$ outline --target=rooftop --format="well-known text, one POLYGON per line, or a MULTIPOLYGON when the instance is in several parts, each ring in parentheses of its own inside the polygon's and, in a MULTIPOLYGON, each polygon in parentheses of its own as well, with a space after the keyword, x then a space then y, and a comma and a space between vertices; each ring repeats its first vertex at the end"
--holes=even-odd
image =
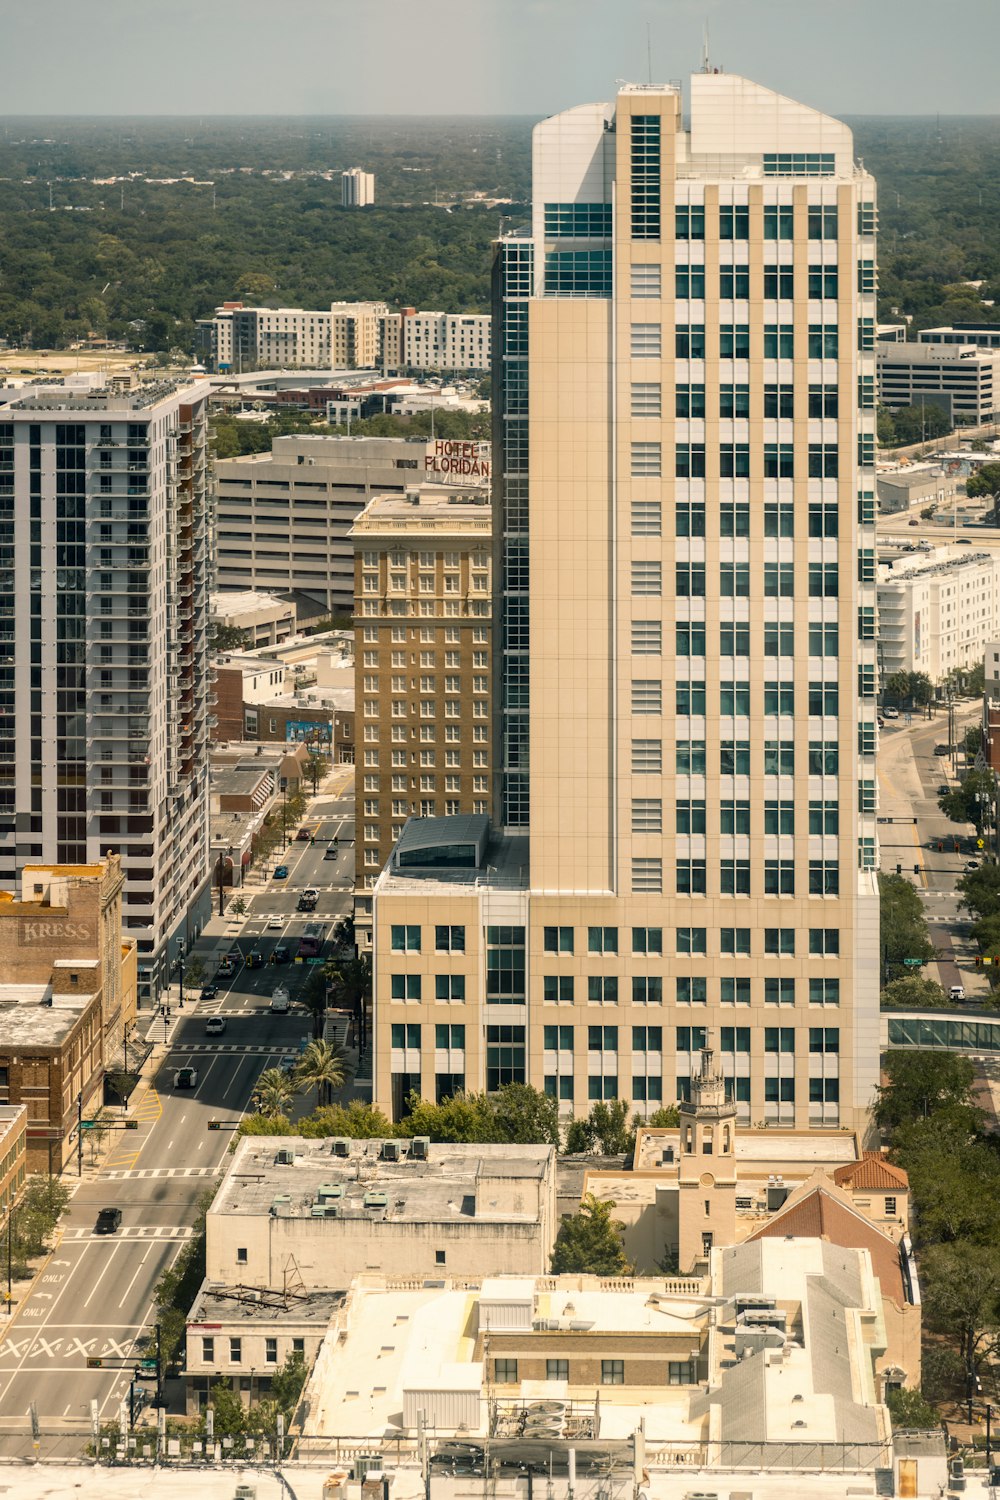
POLYGON ((192 399, 199 399, 208 394, 208 383, 164 379, 143 384, 129 391, 112 391, 104 389, 82 391, 78 389, 56 385, 34 387, 28 392, 16 395, 4 409, 14 414, 20 411, 53 411, 66 410, 76 414, 102 416, 121 414, 123 418, 132 413, 147 412, 160 402, 189 390, 192 399))
MULTIPOLYGON (((489 485, 464 486, 426 485, 408 487, 404 494, 375 495, 354 521, 351 533, 368 535, 384 530, 395 532, 408 529, 444 529, 457 526, 464 530, 491 530, 491 511, 489 485)), ((470 448, 478 448, 479 444, 469 444, 470 448)))
POLYGON ((279 611, 291 617, 296 613, 294 604, 271 593, 257 591, 233 590, 234 591, 213 592, 210 597, 210 615, 216 618, 238 616, 242 614, 255 614, 262 611, 271 610, 279 611))
MULTIPOLYGON (((785 1166, 802 1168, 809 1172, 819 1165, 852 1165, 859 1157, 858 1141, 852 1132, 840 1130, 795 1131, 769 1128, 765 1130, 738 1129, 735 1136, 735 1152, 737 1160, 751 1168, 758 1163, 761 1170, 770 1173, 785 1166)), ((663 1148, 673 1148, 674 1158, 671 1167, 676 1168, 680 1136, 678 1129, 642 1127, 637 1134, 634 1170, 651 1170, 663 1165, 663 1148)), ((752 1171, 740 1176, 753 1176, 752 1171)))
POLYGON ((438 889, 455 893, 456 887, 469 886, 470 893, 482 888, 522 890, 527 888, 529 843, 527 834, 499 835, 492 829, 478 864, 458 866, 431 863, 421 866, 396 867, 396 855, 424 847, 430 850, 471 841, 477 836, 472 826, 482 815, 460 815, 454 818, 422 819, 411 817, 404 826, 404 831, 377 883, 377 894, 432 894, 438 889), (420 824, 443 825, 421 831, 420 824))
POLYGON ((313 1324, 325 1327, 344 1300, 344 1292, 317 1291, 298 1293, 287 1293, 240 1286, 221 1287, 204 1282, 188 1314, 188 1326, 209 1323, 256 1322, 268 1328, 289 1325, 313 1324))
POLYGON ((890 567, 879 565, 877 581, 879 586, 945 576, 969 569, 973 566, 994 566, 994 555, 987 551, 977 551, 964 548, 940 547, 918 557, 911 557, 890 567))
POLYGON ((505 1195, 490 1186, 501 1179, 541 1181, 554 1167, 554 1148, 541 1146, 431 1144, 426 1159, 416 1159, 403 1141, 400 1161, 382 1160, 382 1141, 347 1141, 345 1155, 334 1155, 332 1139, 306 1140, 300 1137, 246 1137, 239 1144, 231 1166, 213 1201, 211 1213, 285 1217, 309 1217, 315 1205, 326 1203, 333 1217, 396 1223, 459 1222, 463 1220, 534 1223, 537 1217, 534 1197, 522 1212, 508 1206, 505 1195))
MULTIPOLYGON (((6 1054, 26 1048, 54 1048, 60 1046, 95 998, 95 992, 89 989, 83 991, 56 989, 52 983, 0 984, 0 1046, 6 1054)), ((92 981, 93 973, 88 971, 86 978, 92 981)))

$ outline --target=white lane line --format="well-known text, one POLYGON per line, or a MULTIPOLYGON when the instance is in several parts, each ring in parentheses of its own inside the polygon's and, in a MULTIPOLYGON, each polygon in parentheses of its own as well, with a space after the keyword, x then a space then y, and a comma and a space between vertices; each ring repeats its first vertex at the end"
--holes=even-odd
POLYGON ((151 1245, 140 1261, 118 1305, 120 1309, 127 1299, 134 1283, 141 1271, 152 1250, 151 1245))
POLYGON ((174 1142, 172 1139, 168 1142, 168 1151, 169 1151, 173 1148, 174 1142))
POLYGON ((120 1247, 120 1241, 115 1246, 108 1258, 103 1269, 95 1282, 82 1306, 87 1307, 92 1300, 100 1284, 110 1267, 120 1247))

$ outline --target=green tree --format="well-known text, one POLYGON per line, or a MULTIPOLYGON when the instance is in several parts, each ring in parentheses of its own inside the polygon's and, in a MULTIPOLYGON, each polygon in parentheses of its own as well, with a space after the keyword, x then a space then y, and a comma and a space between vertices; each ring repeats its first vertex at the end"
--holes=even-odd
POLYGON ((974 1130, 982 1117, 973 1097, 974 1066, 968 1058, 951 1052, 916 1049, 888 1051, 882 1064, 888 1081, 879 1087, 873 1115, 880 1128, 889 1130, 921 1116, 928 1117, 940 1111, 955 1117, 962 1115, 967 1118, 969 1131, 974 1130))
POLYGON ((302 1353, 290 1353, 282 1365, 274 1373, 271 1384, 271 1397, 276 1406, 286 1416, 286 1425, 290 1420, 299 1402, 308 1371, 302 1353))
POLYGON ((251 1097, 259 1113, 266 1116, 277 1116, 286 1114, 289 1105, 294 1097, 295 1091, 291 1076, 281 1068, 272 1067, 262 1071, 253 1090, 251 1097))
POLYGON ((922 1301, 927 1326, 951 1344, 958 1354, 976 1353, 989 1341, 995 1339, 1000 1321, 1000 1246, 962 1243, 932 1245, 925 1249, 921 1257, 922 1301))
POLYGON ((891 981, 882 988, 880 999, 881 1009, 912 1009, 947 1008, 950 1003, 941 985, 918 974, 906 974, 891 981))
POLYGON ((645 1121, 646 1126, 652 1128, 675 1129, 679 1127, 679 1109, 676 1103, 658 1108, 652 1112, 645 1121))
POLYGON ((630 1274, 633 1269, 625 1253, 621 1238, 622 1223, 612 1218, 611 1212, 615 1205, 614 1200, 600 1200, 590 1193, 586 1193, 577 1212, 563 1218, 553 1250, 551 1268, 553 1274, 591 1274, 608 1277, 630 1274))
POLYGON ((314 1138, 341 1137, 353 1139, 376 1139, 391 1138, 400 1133, 397 1128, 380 1110, 368 1102, 355 1099, 344 1105, 336 1104, 322 1107, 301 1119, 289 1133, 295 1133, 314 1138))
POLYGON ((246 915, 248 908, 246 900, 241 896, 237 896, 231 906, 231 913, 235 916, 240 917, 246 915))
POLYGON ((556 1100, 528 1084, 510 1083, 485 1096, 485 1108, 488 1120, 487 1141, 560 1146, 560 1136, 558 1104, 556 1100))
POLYGON ((210 652, 215 653, 237 652, 249 649, 252 644, 250 633, 237 627, 225 625, 213 620, 209 627, 208 647, 210 652))
POLYGON ((879 874, 880 905, 880 936, 885 962, 899 966, 906 957, 932 960, 934 954, 921 901, 912 883, 901 875, 879 874))
POLYGON ((27 1272, 29 1261, 45 1252, 49 1248, 52 1235, 70 1200, 70 1189, 58 1178, 49 1174, 29 1177, 20 1199, 13 1209, 10 1238, 7 1242, 10 1253, 11 1274, 20 1275, 27 1272))
POLYGON ((346 1058, 340 1049, 323 1039, 317 1039, 310 1042, 302 1054, 296 1069, 296 1081, 301 1090, 316 1089, 318 1106, 328 1103, 334 1089, 339 1088, 344 1082, 346 1074, 346 1058))
POLYGON ((913 405, 892 409, 891 414, 895 445, 904 446, 927 441, 943 436, 952 430, 952 424, 944 410, 934 402, 926 402, 921 405, 913 405))
POLYGON ((185 1244, 173 1265, 162 1273, 154 1289, 156 1319, 161 1331, 161 1352, 165 1365, 170 1365, 178 1355, 184 1335, 187 1314, 205 1277, 205 1221, 214 1193, 214 1188, 203 1193, 198 1201, 192 1236, 185 1244))
POLYGON ((1000 916, 1000 865, 988 861, 963 874, 955 884, 961 895, 960 905, 980 919, 1000 916))
POLYGON ((939 804, 943 812, 955 823, 973 824, 981 831, 992 815, 994 793, 993 776, 991 772, 974 769, 962 777, 958 785, 939 798, 939 804))
POLYGON ((246 1135, 261 1136, 285 1136, 303 1133, 301 1129, 302 1120, 293 1124, 288 1117, 283 1114, 270 1115, 259 1113, 244 1115, 235 1134, 234 1141, 246 1135))
POLYGON ((184 976, 185 984, 193 988, 202 984, 206 976, 206 965, 204 959, 199 955, 190 953, 184 967, 184 976))
MULTIPOLYGON (((966 678, 966 690, 970 695, 975 697, 982 696, 985 690, 985 664, 981 661, 967 671, 966 678)), ((982 741, 982 729, 975 725, 979 735, 979 744, 975 747, 978 749, 982 741)), ((968 730, 966 735, 967 743, 972 730, 968 730)))
POLYGON ((919 1116, 898 1126, 893 1133, 893 1159, 908 1172, 915 1215, 915 1231, 921 1245, 942 1242, 992 1243, 994 1238, 995 1206, 1000 1188, 1000 1163, 994 1150, 973 1133, 979 1119, 972 1118, 967 1105, 946 1106, 925 1118, 919 1116))
POLYGON ((890 1389, 886 1396, 886 1404, 889 1410, 894 1430, 908 1430, 912 1431, 937 1430, 942 1423, 938 1414, 919 1390, 903 1387, 890 1389))
POLYGON ((893 673, 887 678, 884 687, 884 698, 898 702, 911 702, 915 705, 926 705, 934 699, 934 687, 926 673, 905 671, 901 670, 893 673))
POLYGON ((980 465, 974 474, 970 474, 966 482, 966 494, 973 498, 985 498, 993 500, 994 506, 1000 493, 1000 462, 991 462, 980 465))
POLYGON ((570 1154, 599 1152, 606 1155, 631 1154, 634 1149, 636 1130, 642 1121, 638 1114, 630 1120, 628 1106, 623 1100, 597 1101, 585 1118, 572 1120, 567 1131, 566 1149, 570 1154))

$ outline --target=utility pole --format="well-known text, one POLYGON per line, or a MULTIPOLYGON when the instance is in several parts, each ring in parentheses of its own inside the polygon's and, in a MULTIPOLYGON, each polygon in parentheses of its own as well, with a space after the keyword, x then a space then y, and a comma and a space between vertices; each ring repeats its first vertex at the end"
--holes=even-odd
POLYGON ((161 1330, 161 1326, 159 1322, 155 1325, 156 1341, 156 1405, 160 1411, 163 1407, 162 1384, 161 1330))
POLYGON ((184 977, 185 941, 183 936, 178 939, 179 959, 179 1008, 183 1011, 184 1001, 184 977))
POLYGON ((78 1171, 78 1177, 82 1177, 83 1153, 83 1141, 82 1128, 83 1110, 82 1091, 78 1093, 77 1104, 77 1128, 78 1144, 77 1149, 78 1171))

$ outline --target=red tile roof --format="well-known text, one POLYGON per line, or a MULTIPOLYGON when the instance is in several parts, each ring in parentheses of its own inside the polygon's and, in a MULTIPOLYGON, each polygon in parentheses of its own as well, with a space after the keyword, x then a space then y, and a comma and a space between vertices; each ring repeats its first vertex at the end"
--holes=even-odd
POLYGON ((877 1152, 865 1152, 861 1161, 837 1168, 833 1175, 838 1186, 848 1189, 875 1190, 893 1192, 908 1189, 908 1177, 905 1171, 891 1164, 877 1152))
POLYGON ((897 1245, 889 1237, 857 1212, 834 1197, 820 1185, 796 1202, 778 1212, 747 1238, 754 1240, 766 1237, 822 1238, 846 1248, 866 1249, 870 1252, 874 1273, 879 1281, 883 1296, 902 1307, 907 1301, 897 1245))

